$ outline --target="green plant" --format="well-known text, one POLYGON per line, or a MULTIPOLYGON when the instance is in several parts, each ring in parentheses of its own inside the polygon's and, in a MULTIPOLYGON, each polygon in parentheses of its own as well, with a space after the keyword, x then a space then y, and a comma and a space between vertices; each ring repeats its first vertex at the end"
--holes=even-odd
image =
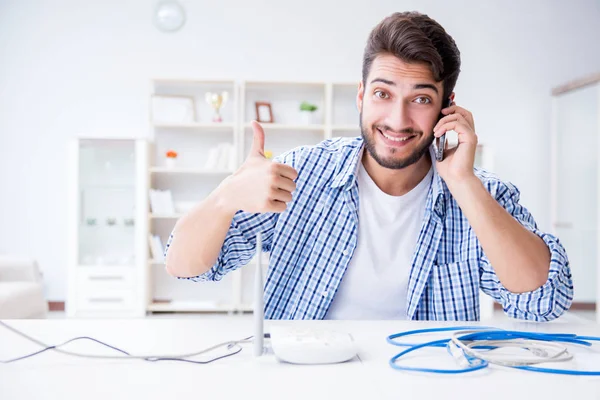
POLYGON ((318 108, 317 106, 308 102, 304 101, 303 101, 300 106, 300 110, 303 111, 308 111, 313 112, 317 110, 318 108))

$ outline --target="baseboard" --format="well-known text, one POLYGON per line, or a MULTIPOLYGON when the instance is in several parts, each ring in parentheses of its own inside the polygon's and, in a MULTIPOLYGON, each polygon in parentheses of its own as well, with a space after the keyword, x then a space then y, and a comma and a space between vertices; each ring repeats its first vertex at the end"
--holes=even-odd
MULTIPOLYGON (((570 310, 575 311, 594 311, 596 308, 596 304, 592 302, 575 302, 571 305, 570 310)), ((48 303, 50 311, 65 311, 65 301, 49 301, 48 303)), ((501 304, 494 303, 494 310, 502 310, 501 304)))
POLYGON ((65 302, 63 301, 48 301, 49 312, 50 311, 65 311, 65 302))
MULTIPOLYGON (((570 311, 595 311, 596 309, 596 303, 592 302, 573 302, 569 310, 570 311)), ((498 303, 494 303, 494 310, 502 310, 502 306, 498 303)))

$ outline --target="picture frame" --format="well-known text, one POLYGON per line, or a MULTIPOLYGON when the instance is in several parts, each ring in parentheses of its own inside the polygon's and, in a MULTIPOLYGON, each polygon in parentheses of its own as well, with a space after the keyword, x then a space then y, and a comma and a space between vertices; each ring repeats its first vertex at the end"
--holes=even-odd
POLYGON ((193 96, 175 95, 151 95, 150 106, 150 121, 155 124, 180 124, 193 123, 197 121, 195 100, 193 96))
POLYGON ((271 103, 267 102, 255 102, 256 114, 256 122, 270 123, 274 123, 273 117, 271 103))

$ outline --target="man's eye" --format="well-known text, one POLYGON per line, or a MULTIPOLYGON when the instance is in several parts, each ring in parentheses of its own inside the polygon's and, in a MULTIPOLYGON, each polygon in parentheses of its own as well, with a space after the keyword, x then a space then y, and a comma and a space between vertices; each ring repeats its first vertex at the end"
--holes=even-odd
POLYGON ((419 97, 416 99, 417 103, 423 104, 427 104, 431 103, 431 100, 429 98, 425 97, 419 97))
POLYGON ((375 90, 375 95, 379 98, 384 99, 388 98, 388 97, 387 93, 383 92, 379 90, 377 90, 376 92, 375 90))

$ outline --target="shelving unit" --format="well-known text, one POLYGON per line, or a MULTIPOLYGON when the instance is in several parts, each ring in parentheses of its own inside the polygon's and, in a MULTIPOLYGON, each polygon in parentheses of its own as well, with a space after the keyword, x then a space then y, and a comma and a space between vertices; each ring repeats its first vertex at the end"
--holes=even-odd
MULTIPOLYGON (((216 81, 208 80, 156 79, 151 82, 151 94, 156 95, 188 96, 194 99, 195 109, 195 121, 160 123, 150 122, 152 129, 151 155, 147 171, 151 189, 171 191, 174 207, 171 213, 156 213, 150 209, 147 235, 158 235, 164 247, 177 220, 182 217, 190 206, 199 202, 215 189, 224 178, 234 172, 239 164, 238 147, 239 112, 238 85, 235 81, 221 80, 216 81), (234 150, 231 168, 207 168, 206 163, 210 148, 218 146, 222 143, 229 143, 234 150), (206 92, 221 93, 228 92, 227 100, 221 109, 222 122, 212 122, 214 111, 205 99, 206 92), (169 150, 175 150, 178 154, 175 166, 166 165, 164 155, 169 150)), ((231 274, 219 282, 204 284, 174 278, 166 273, 163 260, 158 259, 148 259, 149 278, 147 283, 149 295, 146 300, 146 312, 231 312, 236 310, 234 288, 239 285, 235 274, 231 274)))

